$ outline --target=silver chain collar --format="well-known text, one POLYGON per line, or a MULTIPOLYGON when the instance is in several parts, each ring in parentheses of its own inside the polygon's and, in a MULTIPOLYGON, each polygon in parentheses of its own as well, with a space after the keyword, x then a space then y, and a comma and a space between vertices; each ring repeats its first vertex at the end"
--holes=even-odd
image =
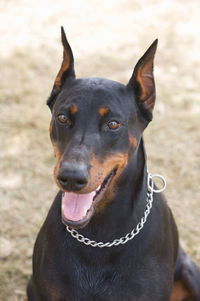
POLYGON ((148 188, 146 202, 146 206, 144 214, 140 221, 134 229, 129 233, 125 236, 118 239, 116 239, 111 242, 105 242, 107 243, 101 242, 97 242, 88 238, 84 237, 84 236, 74 229, 73 229, 66 225, 66 229, 72 236, 73 237, 80 242, 93 247, 100 247, 98 248, 117 246, 121 244, 124 244, 131 240, 137 235, 138 235, 142 228, 143 228, 152 207, 153 199, 153 193, 159 193, 165 190, 166 186, 166 181, 164 177, 158 174, 151 175, 148 171, 147 186, 148 188), (163 183, 163 187, 159 190, 155 189, 154 188, 153 178, 159 178, 161 179, 163 183))

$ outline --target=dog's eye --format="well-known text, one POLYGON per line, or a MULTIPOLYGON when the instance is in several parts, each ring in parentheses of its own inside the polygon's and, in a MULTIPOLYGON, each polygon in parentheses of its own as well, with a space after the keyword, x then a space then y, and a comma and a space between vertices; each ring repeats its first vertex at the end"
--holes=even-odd
POLYGON ((121 125, 118 121, 112 120, 113 121, 109 121, 107 124, 107 126, 110 128, 108 129, 114 130, 118 129, 121 125))
POLYGON ((64 114, 59 114, 61 115, 57 115, 59 116, 57 117, 59 122, 63 124, 66 124, 67 126, 71 126, 72 123, 70 119, 64 114))

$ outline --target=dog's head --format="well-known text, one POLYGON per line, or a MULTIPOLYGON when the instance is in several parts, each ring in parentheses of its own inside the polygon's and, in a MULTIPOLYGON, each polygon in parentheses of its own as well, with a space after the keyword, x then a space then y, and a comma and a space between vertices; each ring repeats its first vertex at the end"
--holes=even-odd
POLYGON ((47 103, 52 112, 52 118, 50 126, 50 136, 52 141, 57 162, 54 171, 55 180, 59 188, 63 191, 62 206, 62 219, 65 224, 75 228, 81 228, 87 225, 94 214, 102 211, 106 204, 111 201, 115 193, 118 179, 125 169, 129 161, 137 150, 143 131, 152 118, 152 113, 155 101, 155 86, 153 74, 153 62, 157 44, 157 39, 149 48, 135 66, 133 73, 129 82, 126 86, 117 82, 101 78, 90 78, 76 79, 75 75, 73 54, 65 35, 63 27, 61 31, 64 50, 62 64, 57 76, 50 96, 47 103))

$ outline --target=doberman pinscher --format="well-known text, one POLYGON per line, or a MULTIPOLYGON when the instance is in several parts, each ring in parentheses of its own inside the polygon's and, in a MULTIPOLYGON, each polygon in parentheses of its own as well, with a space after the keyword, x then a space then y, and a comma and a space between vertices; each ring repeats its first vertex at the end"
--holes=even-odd
POLYGON ((198 268, 179 246, 177 229, 171 212, 163 196, 154 192, 152 179, 147 170, 147 163, 142 135, 144 130, 152 119, 152 113, 155 101, 155 86, 153 74, 153 62, 158 40, 153 43, 137 63, 128 85, 102 78, 75 78, 73 54, 62 27, 61 32, 64 51, 62 64, 57 76, 50 96, 47 103, 52 113, 50 128, 50 136, 53 144, 56 160, 54 175, 56 183, 60 189, 36 240, 33 258, 33 275, 28 286, 28 301, 35 301, 165 301, 200 300, 200 273, 198 268))

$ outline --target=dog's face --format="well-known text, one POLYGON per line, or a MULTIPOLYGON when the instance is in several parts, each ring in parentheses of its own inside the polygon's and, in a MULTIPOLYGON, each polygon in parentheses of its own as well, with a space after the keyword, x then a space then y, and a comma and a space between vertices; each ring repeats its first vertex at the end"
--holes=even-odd
POLYGON ((126 86, 116 82, 100 78, 91 78, 79 79, 75 78, 73 55, 62 28, 62 40, 64 48, 64 55, 62 65, 56 78, 52 93, 47 103, 52 110, 52 118, 50 126, 50 134, 54 149, 56 160, 56 165, 54 171, 55 180, 59 188, 63 191, 62 206, 62 222, 74 228, 81 228, 87 225, 95 212, 101 212, 107 203, 111 201, 115 193, 118 179, 136 150, 143 131, 151 119, 155 98, 155 90, 153 74, 153 60, 156 49, 157 41, 154 42, 137 64, 128 85, 126 86))

